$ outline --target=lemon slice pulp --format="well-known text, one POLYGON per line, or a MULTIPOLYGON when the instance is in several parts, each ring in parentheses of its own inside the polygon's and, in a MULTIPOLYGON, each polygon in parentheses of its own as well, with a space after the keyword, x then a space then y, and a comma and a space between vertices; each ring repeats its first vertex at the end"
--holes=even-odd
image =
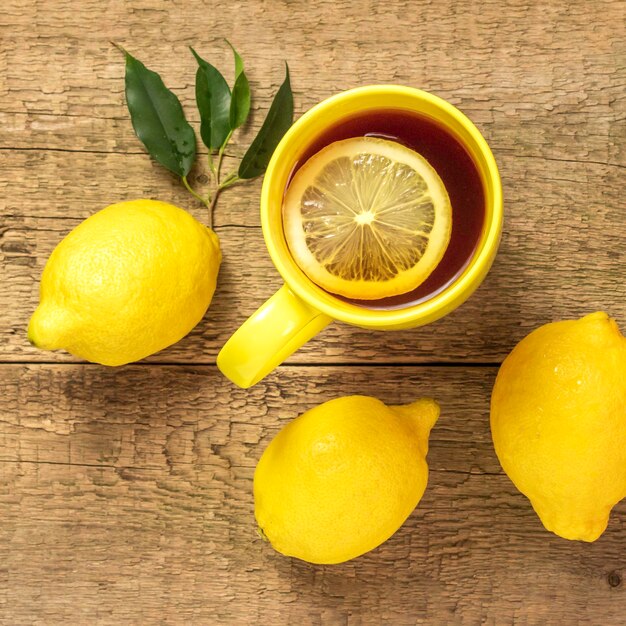
POLYGON ((378 299, 411 291, 424 281, 441 260, 450 240, 452 221, 452 210, 447 192, 439 176, 426 159, 416 152, 394 141, 369 137, 358 137, 332 143, 314 155, 297 171, 286 192, 283 207, 283 220, 285 235, 291 254, 298 265, 311 280, 327 291, 353 299, 378 299))

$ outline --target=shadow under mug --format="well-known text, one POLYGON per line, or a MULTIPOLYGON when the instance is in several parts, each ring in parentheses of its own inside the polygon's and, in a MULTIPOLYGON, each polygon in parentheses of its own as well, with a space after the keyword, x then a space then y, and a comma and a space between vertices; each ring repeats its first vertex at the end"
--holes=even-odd
POLYGON ((489 147, 477 128, 463 113, 441 98, 417 89, 394 85, 373 85, 342 92, 316 105, 295 122, 276 148, 265 174, 261 197, 261 219, 264 238, 273 263, 286 283, 268 300, 231 336, 218 355, 216 363, 224 375, 240 387, 247 388, 257 383, 333 320, 338 320, 361 327, 385 330, 405 329, 430 323, 446 315, 465 301, 481 283, 495 258, 501 234, 503 215, 501 181, 496 163, 489 147), (394 310, 370 309, 344 301, 323 290, 309 279, 297 265, 290 254, 282 227, 282 205, 284 193, 293 170, 307 150, 326 129, 363 112, 391 109, 408 111, 434 121, 460 142, 472 158, 481 180, 485 198, 485 213, 482 231, 474 253, 462 273, 443 290, 424 301, 394 310))

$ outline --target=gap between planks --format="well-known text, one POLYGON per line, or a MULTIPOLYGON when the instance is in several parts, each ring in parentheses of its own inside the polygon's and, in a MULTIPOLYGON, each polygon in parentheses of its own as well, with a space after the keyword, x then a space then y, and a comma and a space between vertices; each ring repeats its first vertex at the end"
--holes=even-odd
MULTIPOLYGON (((320 362, 298 363, 282 363, 279 368, 328 367, 357 367, 361 368, 406 367, 433 368, 497 368, 501 367, 501 362, 464 362, 460 361, 448 362, 442 361, 420 362, 365 362, 356 361, 352 362, 320 362)), ((50 366, 71 366, 106 367, 99 364, 83 361, 72 362, 47 360, 43 361, 23 360, 9 361, 1 360, 0 366, 29 366, 33 365, 50 366)), ((120 367, 132 366, 151 367, 216 367, 216 362, 170 361, 138 361, 120 367)))

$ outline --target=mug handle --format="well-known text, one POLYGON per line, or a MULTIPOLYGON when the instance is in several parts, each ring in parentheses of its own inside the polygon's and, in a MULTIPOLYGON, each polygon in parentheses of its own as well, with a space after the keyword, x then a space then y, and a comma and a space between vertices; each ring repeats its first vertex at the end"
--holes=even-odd
POLYGON ((230 337, 217 356, 217 365, 223 374, 239 387, 246 388, 253 386, 331 322, 332 318, 311 307, 292 292, 288 286, 284 285, 271 297, 230 337))

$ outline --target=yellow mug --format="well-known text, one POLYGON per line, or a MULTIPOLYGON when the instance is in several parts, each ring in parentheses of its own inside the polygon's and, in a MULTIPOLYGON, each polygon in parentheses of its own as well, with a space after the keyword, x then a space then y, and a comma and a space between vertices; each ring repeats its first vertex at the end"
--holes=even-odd
POLYGON ((217 365, 224 375, 240 387, 247 388, 257 383, 334 319, 361 327, 386 330, 404 329, 423 325, 437 320, 463 303, 481 283, 495 258, 500 238, 503 218, 501 181, 496 163, 489 147, 479 131, 467 117, 452 105, 438 97, 420 90, 396 85, 373 85, 342 92, 316 105, 296 121, 280 142, 271 159, 263 183, 261 198, 261 219, 264 238, 273 262, 285 281, 284 285, 249 318, 229 339, 217 356, 217 365), (346 302, 321 289, 306 276, 291 257, 282 228, 282 203, 284 193, 294 167, 307 150, 325 130, 358 113, 389 109, 409 111, 433 120, 461 143, 471 156, 481 178, 485 199, 485 216, 482 231, 474 253, 462 273, 446 288, 423 302, 392 310, 374 310, 346 302))

